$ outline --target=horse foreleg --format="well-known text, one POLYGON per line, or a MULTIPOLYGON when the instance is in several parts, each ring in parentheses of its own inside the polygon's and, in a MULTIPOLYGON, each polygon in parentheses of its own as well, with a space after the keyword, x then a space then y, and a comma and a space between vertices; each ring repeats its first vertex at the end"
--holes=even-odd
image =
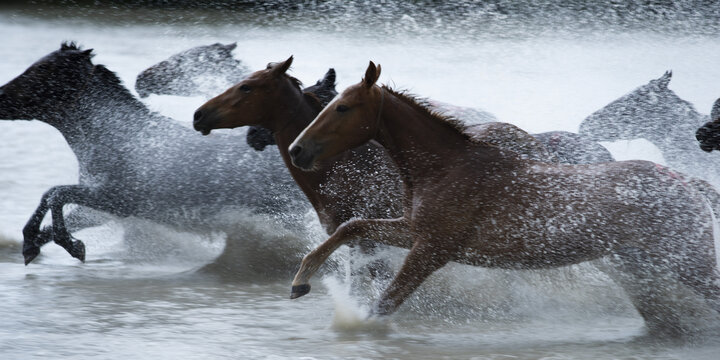
POLYGON ((52 240, 64 248, 74 257, 84 261, 85 253, 84 244, 78 240, 73 241, 71 236, 67 229, 62 211, 65 204, 71 203, 91 207, 100 207, 102 203, 99 198, 90 188, 79 185, 54 186, 44 194, 38 207, 26 225, 23 230, 24 239, 23 252, 26 264, 32 261, 40 252, 40 246, 49 241, 47 235, 40 236, 40 224, 49 209, 52 213, 52 240))
POLYGON ((393 281, 383 294, 373 310, 373 314, 380 315, 388 315, 394 312, 405 300, 410 295, 423 283, 428 276, 445 265, 449 262, 449 256, 443 256, 443 252, 438 250, 436 246, 432 246, 426 243, 417 242, 411 250, 407 257, 401 269, 393 281))
POLYGON ((342 245, 352 241, 356 241, 363 238, 372 239, 377 242, 393 246, 410 248, 412 242, 409 233, 408 222, 403 218, 392 219, 351 220, 338 227, 331 237, 318 247, 303 258, 301 265, 292 283, 291 300, 307 294, 310 290, 309 280, 332 253, 342 245))
MULTIPOLYGON (((108 215, 98 211, 85 207, 79 207, 71 210, 64 218, 66 227, 68 232, 72 233, 86 228, 98 226, 106 223, 111 219, 108 215)), ((53 241, 53 229, 52 225, 44 227, 37 235, 32 235, 32 224, 26 225, 28 232, 25 236, 25 240, 23 246, 23 254, 25 258, 26 265, 34 259, 39 253, 42 246, 49 242, 53 241)))

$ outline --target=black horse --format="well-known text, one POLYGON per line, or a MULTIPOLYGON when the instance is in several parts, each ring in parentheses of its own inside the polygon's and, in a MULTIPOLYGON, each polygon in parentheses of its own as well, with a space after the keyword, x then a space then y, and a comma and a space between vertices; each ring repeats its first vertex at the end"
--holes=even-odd
POLYGON ((36 257, 45 243, 53 241, 65 248, 73 257, 84 260, 85 252, 83 243, 71 237, 70 232, 98 224, 104 219, 86 215, 87 207, 120 217, 136 216, 187 231, 201 232, 223 230, 223 225, 233 221, 219 216, 223 210, 238 209, 281 217, 291 216, 290 208, 307 203, 276 153, 251 151, 231 136, 200 137, 192 130, 170 119, 151 112, 126 89, 115 74, 102 65, 92 64, 92 50, 81 50, 73 43, 63 43, 60 49, 40 59, 19 76, 0 88, 0 119, 15 120, 40 120, 56 128, 64 137, 77 157, 79 165, 79 185, 54 186, 44 194, 39 205, 23 229, 24 241, 23 250, 26 265, 36 257), (52 214, 52 226, 40 230, 41 221, 49 209, 52 214), (81 205, 64 217, 63 206, 70 203, 81 205))
POLYGON ((696 130, 696 138, 699 142, 700 148, 706 152, 710 152, 713 150, 720 150, 720 98, 715 101, 711 111, 711 120, 696 130))

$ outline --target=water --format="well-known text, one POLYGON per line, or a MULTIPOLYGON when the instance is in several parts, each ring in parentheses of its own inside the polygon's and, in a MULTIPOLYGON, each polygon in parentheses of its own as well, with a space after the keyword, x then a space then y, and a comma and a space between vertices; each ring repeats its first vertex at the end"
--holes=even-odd
MULTIPOLYGON (((337 358, 459 359, 615 358, 714 359, 720 347, 716 335, 703 334, 681 341, 653 338, 621 290, 590 264, 551 271, 507 272, 451 264, 437 273, 389 320, 365 320, 369 297, 349 295, 347 287, 347 250, 342 250, 321 280, 316 278, 311 295, 289 301, 291 274, 273 272, 267 267, 291 249, 311 247, 324 239, 316 220, 308 215, 309 238, 299 239, 261 218, 237 213, 238 226, 230 236, 242 240, 237 248, 224 248, 226 234, 188 235, 138 219, 118 221, 74 234, 87 244, 87 263, 79 263, 51 243, 31 266, 23 267, 20 253, 21 229, 45 190, 54 185, 77 183, 77 161, 58 132, 42 122, 0 121, 0 318, 0 356, 9 359, 54 358, 220 359, 337 358)), ((0 56, 0 84, 11 80, 37 59, 58 48, 62 40, 75 40, 98 53, 94 60, 117 72, 130 89, 138 72, 180 50, 214 42, 238 42, 234 55, 255 70, 294 54, 292 74, 311 84, 331 66, 338 71, 338 90, 360 80, 369 59, 384 66, 380 80, 424 96, 458 105, 480 107, 531 132, 575 130, 584 117, 621 95, 672 68, 672 90, 707 114, 718 95, 720 40, 704 21, 681 18, 657 32, 651 25, 612 27, 599 20, 584 28, 579 20, 564 27, 555 22, 525 26, 511 13, 506 19, 470 12, 455 23, 410 8, 404 13, 382 12, 368 24, 339 15, 340 20, 307 9, 274 22, 264 13, 230 13, 207 10, 139 11, 124 7, 71 9, 43 6, 0 8, 0 31, 4 40, 0 56), (482 25, 470 27, 474 15, 482 25)), ((145 104, 186 124, 203 99, 152 95, 145 104)), ((642 158, 663 163, 660 152, 645 140, 606 144, 618 159, 642 158)), ((393 250, 392 257, 398 267, 405 251, 393 250)), ((377 297, 378 286, 367 291, 377 297)))

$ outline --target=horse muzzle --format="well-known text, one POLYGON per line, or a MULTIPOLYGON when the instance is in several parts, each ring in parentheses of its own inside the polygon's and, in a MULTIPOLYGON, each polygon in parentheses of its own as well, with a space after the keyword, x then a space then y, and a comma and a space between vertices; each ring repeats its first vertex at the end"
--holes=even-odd
POLYGON ((308 142, 301 143, 292 145, 289 150, 289 154, 293 165, 305 171, 309 171, 313 169, 316 158, 316 154, 318 153, 320 148, 317 144, 308 142))
POLYGON ((215 129, 214 125, 215 121, 212 120, 213 116, 207 116, 209 115, 206 110, 198 109, 194 114, 193 122, 193 126, 195 130, 201 132, 202 135, 210 135, 211 130, 215 129))

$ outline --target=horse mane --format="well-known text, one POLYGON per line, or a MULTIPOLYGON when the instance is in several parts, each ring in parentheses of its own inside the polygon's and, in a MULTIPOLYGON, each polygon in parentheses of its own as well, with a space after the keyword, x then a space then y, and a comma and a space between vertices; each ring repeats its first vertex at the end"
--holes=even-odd
MULTIPOLYGON (((112 91, 120 93, 129 99, 131 99, 137 104, 142 105, 143 109, 145 106, 140 101, 136 99, 128 89, 123 85, 121 80, 116 73, 110 70, 105 66, 101 64, 93 64, 94 67, 93 72, 93 76, 101 81, 105 85, 110 87, 112 91)), ((74 41, 65 41, 61 43, 61 51, 82 51, 83 49, 74 41)), ((89 51, 87 55, 91 58, 96 55, 89 51)))
POLYGON ((319 113, 323 108, 323 106, 319 98, 314 93, 308 92, 301 92, 304 97, 313 108, 315 110, 319 113))
POLYGON ((99 64, 94 66, 94 73, 95 78, 99 79, 102 84, 108 86, 107 90, 111 91, 113 93, 118 94, 127 99, 130 104, 135 105, 147 110, 147 107, 140 101, 123 85, 121 80, 116 73, 110 70, 104 65, 99 64))
POLYGON ((293 86, 298 89, 301 93, 303 92, 302 89, 303 84, 298 78, 285 74, 290 81, 293 86))
POLYGON ((298 78, 291 76, 287 74, 284 74, 291 83, 299 92, 306 100, 310 100, 309 102, 312 107, 319 112, 323 109, 323 107, 320 100, 314 93, 304 92, 302 88, 303 84, 298 78))
POLYGON ((77 44, 75 41, 65 41, 61 43, 61 51, 72 50, 78 50, 76 51, 82 50, 77 44))
POLYGON ((471 143, 493 147, 495 147, 495 145, 477 139, 473 137, 467 132, 468 126, 466 125, 460 120, 452 116, 447 115, 433 108, 429 101, 425 98, 414 95, 405 90, 395 90, 384 84, 382 88, 408 105, 426 115, 445 125, 459 134, 466 140, 471 143))

